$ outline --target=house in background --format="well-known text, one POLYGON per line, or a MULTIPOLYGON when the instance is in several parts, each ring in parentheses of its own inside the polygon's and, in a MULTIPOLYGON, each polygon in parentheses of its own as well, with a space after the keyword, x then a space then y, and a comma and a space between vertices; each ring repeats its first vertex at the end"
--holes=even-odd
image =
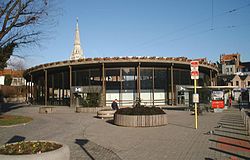
POLYGON ((241 68, 240 72, 246 75, 250 75, 250 62, 241 62, 240 66, 241 64, 241 68))
POLYGON ((224 54, 220 55, 221 72, 222 72, 221 74, 225 75, 229 75, 237 73, 240 69, 240 54, 236 53, 237 54, 224 54))
POLYGON ((5 70, 1 70, 0 73, 0 85, 5 85, 5 82, 6 76, 10 76, 12 79, 11 84, 9 85, 14 86, 24 86, 26 82, 26 81, 23 77, 23 72, 25 71, 21 70, 17 70, 7 69, 3 69, 5 70))

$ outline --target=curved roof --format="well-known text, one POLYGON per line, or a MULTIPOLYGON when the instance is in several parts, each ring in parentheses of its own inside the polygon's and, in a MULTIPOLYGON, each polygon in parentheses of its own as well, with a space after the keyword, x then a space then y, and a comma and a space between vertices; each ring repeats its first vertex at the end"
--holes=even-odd
MULTIPOLYGON (((158 63, 165 64, 184 65, 189 65, 186 67, 190 68, 190 63, 192 60, 185 57, 146 57, 148 56, 138 57, 135 56, 131 57, 104 57, 88 58, 84 58, 76 60, 68 60, 55 62, 38 65, 30 68, 25 71, 24 75, 38 71, 60 67, 71 66, 83 65, 94 64, 102 64, 102 63, 106 64, 125 63, 135 62, 148 63, 158 63)), ((204 60, 203 61, 199 61, 199 67, 200 67, 212 70, 215 72, 218 72, 218 69, 215 63, 211 63, 204 60)))

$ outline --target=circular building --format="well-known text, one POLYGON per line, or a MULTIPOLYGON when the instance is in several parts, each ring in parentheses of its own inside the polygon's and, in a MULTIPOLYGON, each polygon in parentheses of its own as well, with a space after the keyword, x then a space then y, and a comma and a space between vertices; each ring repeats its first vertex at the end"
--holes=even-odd
MULTIPOLYGON (((32 85, 27 86, 28 90, 27 98, 33 101, 34 104, 47 105, 88 106, 90 107, 105 106, 110 106, 113 100, 117 99, 119 106, 132 106, 136 101, 139 98, 142 104, 151 106, 180 105, 189 105, 191 96, 190 90, 185 92, 185 88, 189 88, 193 85, 193 81, 190 76, 190 65, 191 59, 187 59, 186 57, 179 57, 175 58, 169 57, 107 57, 103 58, 83 58, 76 60, 69 60, 44 64, 30 68, 24 72, 24 76, 27 81, 26 83, 32 85)), ((199 75, 198 86, 211 86, 216 84, 216 78, 218 71, 216 65, 208 62, 203 59, 199 59, 199 75)))

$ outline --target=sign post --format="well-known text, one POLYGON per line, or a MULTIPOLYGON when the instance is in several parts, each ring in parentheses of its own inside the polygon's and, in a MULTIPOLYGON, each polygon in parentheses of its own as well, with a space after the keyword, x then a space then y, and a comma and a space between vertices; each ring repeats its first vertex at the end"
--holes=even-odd
POLYGON ((195 80, 194 81, 194 91, 193 100, 195 108, 195 129, 199 128, 198 127, 198 118, 197 107, 197 103, 199 102, 198 98, 199 100, 199 95, 197 93, 197 79, 199 79, 199 70, 198 72, 199 61, 191 61, 190 65, 191 69, 191 79, 195 80))

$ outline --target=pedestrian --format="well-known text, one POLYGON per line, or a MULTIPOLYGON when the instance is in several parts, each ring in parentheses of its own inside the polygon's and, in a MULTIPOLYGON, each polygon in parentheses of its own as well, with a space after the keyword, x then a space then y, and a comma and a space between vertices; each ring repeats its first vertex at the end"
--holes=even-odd
POLYGON ((119 108, 117 103, 117 99, 116 99, 112 102, 111 106, 113 110, 118 110, 119 108))
POLYGON ((241 97, 242 99, 241 94, 238 99, 238 104, 240 112, 242 108, 242 107, 241 104, 242 106, 242 101, 241 97))
POLYGON ((232 97, 230 95, 229 100, 229 107, 233 106, 232 105, 232 97))

